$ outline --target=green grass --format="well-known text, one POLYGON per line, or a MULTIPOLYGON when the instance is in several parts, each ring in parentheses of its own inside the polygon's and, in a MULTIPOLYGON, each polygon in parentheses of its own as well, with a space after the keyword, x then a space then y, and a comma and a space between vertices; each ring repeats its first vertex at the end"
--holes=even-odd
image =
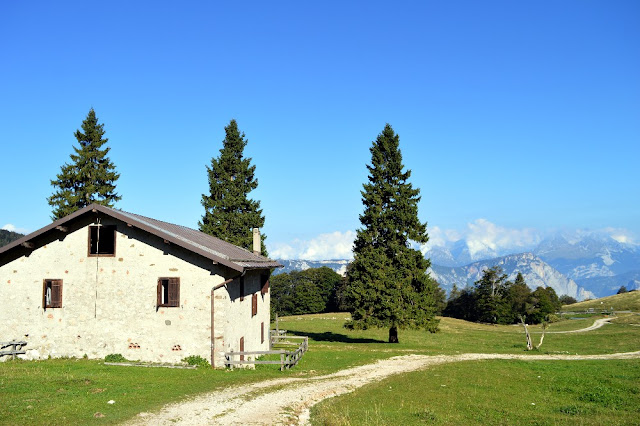
POLYGON ((562 309, 565 311, 585 311, 586 309, 593 308, 594 310, 607 309, 613 308, 617 311, 628 311, 640 312, 640 291, 634 291, 591 300, 568 305, 564 305, 562 309))
POLYGON ((625 314, 618 316, 611 321, 617 324, 625 324, 636 325, 636 326, 640 325, 640 314, 634 313, 630 314, 625 314))
POLYGON ((94 421, 102 423, 115 423, 134 416, 140 412, 157 409, 168 402, 181 399, 186 396, 234 385, 282 376, 276 369, 238 370, 229 371, 206 369, 187 370, 179 369, 108 366, 99 361, 78 359, 52 359, 41 361, 9 361, 0 364, 0 424, 56 424, 77 423, 84 424, 94 421), (95 413, 100 413, 106 417, 94 418, 95 413), (108 404, 109 399, 116 402, 112 405, 108 404))
MULTIPOLYGON (((433 334, 421 331, 401 330, 399 334, 400 344, 386 344, 388 330, 349 331, 343 328, 347 314, 324 314, 282 318, 279 323, 280 328, 296 334, 310 336, 310 349, 295 368, 284 372, 279 372, 279 366, 260 366, 255 370, 215 370, 199 368, 195 370, 109 366, 93 360, 58 359, 39 361, 0 362, 0 424, 24 423, 29 424, 73 423, 85 424, 93 422, 112 423, 123 421, 143 411, 153 411, 165 404, 200 393, 267 379, 291 376, 306 377, 331 373, 341 369, 372 362, 379 359, 412 353, 432 355, 477 352, 526 354, 523 330, 521 326, 497 326, 478 324, 442 317, 439 333, 433 334), (95 413, 104 414, 103 418, 93 418, 95 413), (115 405, 106 404, 114 399, 115 405)), ((585 333, 561 334, 547 334, 540 350, 531 353, 563 353, 596 354, 633 351, 640 349, 640 328, 629 323, 607 325, 598 330, 585 333)), ((549 331, 585 328, 593 323, 594 317, 551 324, 549 331)), ((535 344, 540 327, 532 326, 535 344)))
POLYGON ((325 401, 313 408, 311 415, 312 424, 343 425, 370 425, 419 424, 424 423, 450 425, 467 424, 528 424, 543 425, 566 424, 636 424, 640 418, 640 360, 592 361, 540 361, 536 362, 493 360, 487 361, 461 362, 436 366, 423 371, 393 377, 367 386, 347 395, 325 401))
MULTIPOLYGON (((386 330, 349 331, 342 327, 346 314, 323 314, 317 315, 287 317, 280 321, 280 328, 297 334, 310 336, 312 349, 302 360, 320 372, 330 372, 331 366, 327 362, 332 362, 344 368, 407 353, 417 353, 431 355, 440 354, 473 353, 525 353, 525 341, 523 327, 514 325, 494 325, 478 324, 445 317, 441 319, 440 332, 433 334, 421 331, 409 330, 401 330, 399 334, 400 343, 392 345, 385 343, 388 336, 386 330)), ((532 353, 548 353, 597 354, 634 351, 640 349, 640 327, 634 327, 627 324, 609 324, 597 330, 584 333, 554 334, 548 333, 540 350, 532 353)), ((551 324, 547 331, 563 331, 581 329, 592 325, 595 319, 603 316, 594 316, 578 320, 569 320, 551 324)), ((542 326, 531 326, 530 330, 536 343, 542 326)))

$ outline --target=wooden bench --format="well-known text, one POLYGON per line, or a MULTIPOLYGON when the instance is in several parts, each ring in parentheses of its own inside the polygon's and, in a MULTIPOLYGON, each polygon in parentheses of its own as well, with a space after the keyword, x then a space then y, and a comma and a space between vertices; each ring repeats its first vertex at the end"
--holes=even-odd
POLYGON ((14 360, 16 355, 26 354, 26 351, 22 349, 27 345, 27 341, 19 341, 14 340, 7 342, 0 342, 0 357, 7 355, 11 355, 14 360), (7 350, 8 346, 12 348, 7 350))

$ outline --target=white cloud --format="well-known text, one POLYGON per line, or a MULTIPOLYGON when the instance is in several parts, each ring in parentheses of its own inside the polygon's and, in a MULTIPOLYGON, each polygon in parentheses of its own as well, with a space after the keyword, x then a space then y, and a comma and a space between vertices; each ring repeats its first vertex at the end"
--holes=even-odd
POLYGON ((636 244, 634 235, 628 230, 621 228, 614 228, 610 227, 603 229, 603 232, 610 236, 613 239, 620 243, 625 244, 636 244))
POLYGON ((534 229, 530 228, 508 228, 497 225, 485 219, 481 218, 469 223, 468 223, 465 230, 461 231, 450 229, 442 229, 436 226, 429 229, 429 242, 421 247, 423 253, 437 247, 445 247, 450 244, 461 240, 465 241, 467 246, 472 257, 478 253, 489 251, 498 253, 507 250, 523 250, 530 249, 541 241, 541 233, 534 229))
POLYGON ((467 245, 472 256, 479 252, 489 249, 496 252, 508 249, 524 249, 529 248, 539 243, 541 239, 539 232, 531 228, 507 228, 499 226, 485 219, 480 218, 467 225, 468 230, 466 234, 467 245))
POLYGON ((462 237, 461 233, 455 230, 444 230, 437 226, 435 226, 428 229, 429 241, 427 244, 428 247, 441 247, 445 246, 448 242, 457 241, 461 239, 462 237))
POLYGON ((356 235, 355 231, 349 231, 341 232, 337 231, 332 233, 321 234, 310 240, 294 240, 288 243, 275 243, 268 247, 270 257, 280 259, 296 259, 317 260, 340 259, 352 259, 352 248, 356 235))
POLYGON ((0 229, 12 232, 15 232, 24 234, 28 234, 29 232, 30 231, 24 228, 18 228, 12 224, 7 224, 0 228, 0 229))
MULTIPOLYGON (((545 232, 532 228, 510 228, 497 225, 484 218, 479 218, 467 224, 464 230, 445 229, 435 226, 428 228, 429 241, 426 245, 422 245, 418 248, 425 254, 431 249, 449 247, 453 243, 463 240, 468 248, 470 257, 482 256, 493 253, 500 255, 531 250, 535 248, 549 232, 545 232)), ((321 234, 311 240, 301 240, 297 239, 286 243, 279 243, 269 244, 269 253, 271 258, 286 259, 327 260, 334 259, 353 259, 352 247, 357 233, 352 231, 337 232, 321 234)), ((634 235, 626 229, 614 228, 607 228, 597 231, 574 231, 583 236, 592 232, 604 233, 620 243, 637 244, 634 235)))

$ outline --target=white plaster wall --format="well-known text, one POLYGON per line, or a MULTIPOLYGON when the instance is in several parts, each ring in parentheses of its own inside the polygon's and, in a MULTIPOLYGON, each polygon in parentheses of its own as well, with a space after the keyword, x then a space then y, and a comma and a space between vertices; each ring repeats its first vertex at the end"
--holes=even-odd
MULTIPOLYGON (((117 224, 116 251, 115 257, 87 257, 89 223, 43 246, 35 248, 28 257, 24 256, 0 266, 0 341, 19 339, 28 341, 26 359, 63 356, 101 358, 108 354, 119 353, 129 359, 159 362, 177 362, 188 355, 199 355, 208 360, 211 356, 211 289, 237 273, 178 247, 163 243, 161 239, 111 218, 102 218, 102 225, 117 224), (157 280, 161 277, 180 277, 180 307, 156 308, 157 280), (63 279, 62 308, 42 309, 43 279, 63 279)), ((236 289, 231 285, 215 290, 216 366, 221 366, 225 350, 239 351, 239 336, 245 335, 245 351, 268 347, 269 307, 268 295, 259 296, 258 315, 251 318, 251 295, 241 302, 230 297, 236 289), (265 344, 260 344, 260 321, 265 321, 265 344)), ((246 283, 247 292, 260 289, 259 272, 248 272, 246 283)))
POLYGON ((231 302, 223 305, 228 307, 224 315, 224 352, 239 351, 240 338, 244 337, 245 344, 244 351, 258 351, 269 350, 270 304, 270 293, 261 294, 261 271, 250 271, 245 274, 244 280, 245 286, 245 295, 244 300, 240 301, 239 280, 235 280, 228 287, 227 296, 231 302), (258 294, 257 314, 252 317, 252 294, 258 294), (264 323, 264 342, 261 341, 261 327, 264 323))

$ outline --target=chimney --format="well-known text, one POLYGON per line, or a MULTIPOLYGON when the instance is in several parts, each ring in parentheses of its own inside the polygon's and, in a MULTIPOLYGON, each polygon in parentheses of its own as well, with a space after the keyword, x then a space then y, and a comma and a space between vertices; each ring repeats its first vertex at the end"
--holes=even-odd
POLYGON ((260 233, 259 228, 253 228, 253 253, 257 254, 261 254, 261 237, 260 233))

